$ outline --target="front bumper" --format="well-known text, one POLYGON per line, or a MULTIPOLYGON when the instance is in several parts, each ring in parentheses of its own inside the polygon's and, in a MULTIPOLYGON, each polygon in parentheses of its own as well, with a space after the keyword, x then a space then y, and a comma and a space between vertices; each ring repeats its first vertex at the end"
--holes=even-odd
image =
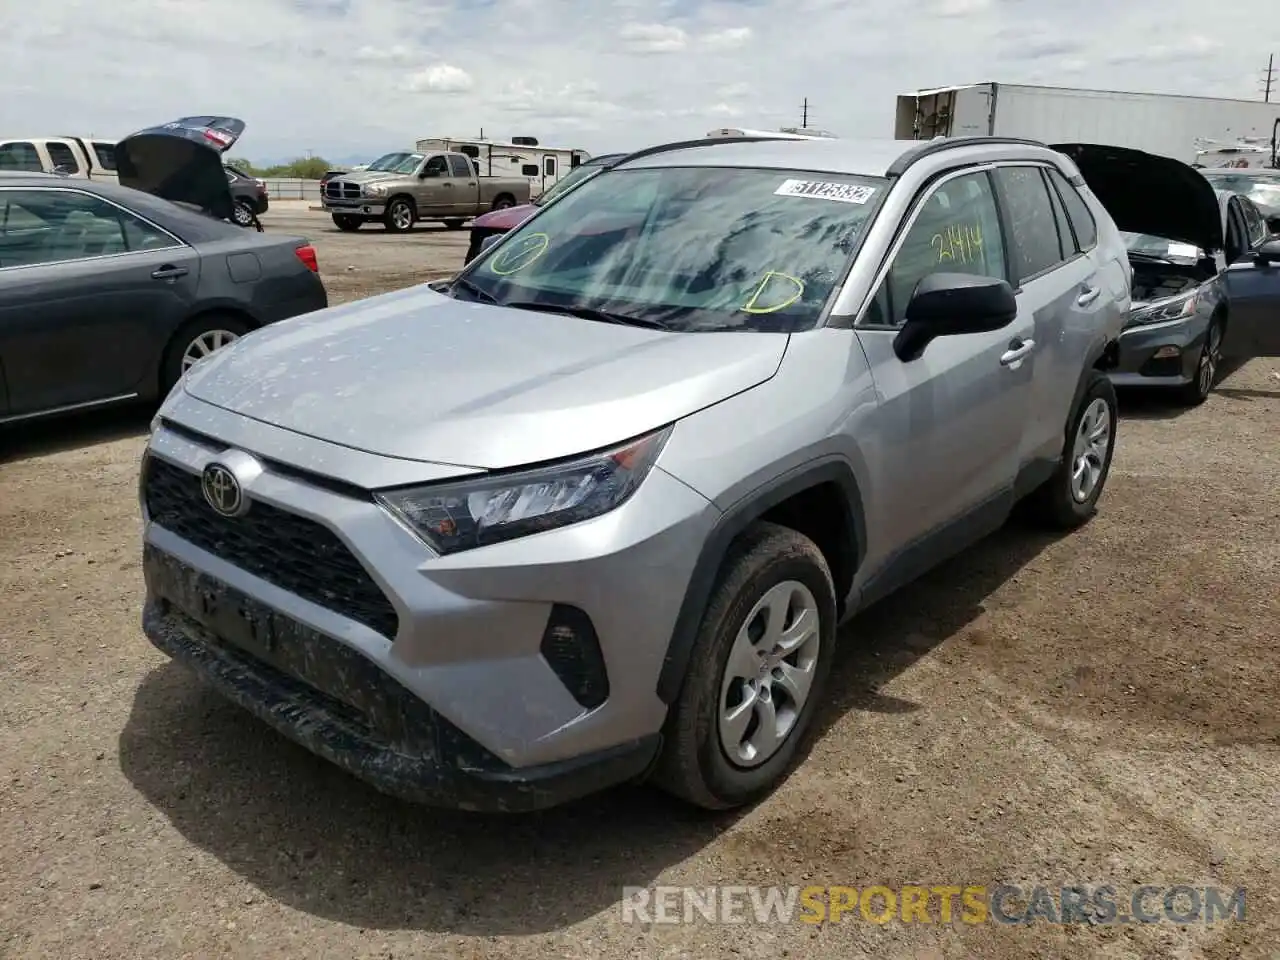
POLYGON ((1147 387, 1180 387, 1195 380, 1200 350, 1204 342, 1208 322, 1197 316, 1193 316, 1151 324, 1126 328, 1119 337, 1117 365, 1107 373, 1114 385, 1124 387, 1142 386, 1147 387))
POLYGON ((240 527, 228 527, 205 505, 205 515, 181 520, 143 484, 148 605, 143 625, 151 641, 288 736, 387 792, 438 805, 509 810, 547 806, 642 774, 654 754, 667 708, 657 695, 657 681, 696 555, 719 513, 710 503, 657 467, 624 506, 596 520, 451 556, 438 557, 360 491, 372 485, 405 483, 406 469, 431 480, 432 465, 389 460, 254 422, 180 394, 164 406, 218 439, 163 421, 152 436, 147 454, 199 489, 199 472, 227 448, 274 454, 243 488, 252 504, 240 527), (577 611, 588 625, 608 688, 603 700, 587 701, 547 640, 558 611, 577 611))
POLYGON ((371 218, 382 218, 385 212, 386 204, 385 199, 379 198, 366 198, 350 200, 337 200, 324 197, 321 202, 323 209, 330 214, 359 216, 371 218))
POLYGON ((258 195, 256 214, 260 215, 269 211, 269 195, 265 193, 258 195))

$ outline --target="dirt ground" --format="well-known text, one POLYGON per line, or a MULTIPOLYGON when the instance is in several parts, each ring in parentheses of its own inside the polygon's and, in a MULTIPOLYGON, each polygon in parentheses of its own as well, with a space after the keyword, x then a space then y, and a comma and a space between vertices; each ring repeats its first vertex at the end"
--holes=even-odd
MULTIPOLYGON (((275 735, 159 655, 142 636, 136 477, 148 413, 89 417, 6 434, 0 440, 0 956, 7 958, 210 958, 627 957, 1054 958, 1280 957, 1280 703, 1275 694, 1280 652, 1280 363, 1259 360, 1232 374, 1203 408, 1179 413, 1152 401, 1127 398, 1111 480, 1096 521, 1068 538, 1050 539, 1014 525, 853 622, 832 681, 832 693, 813 752, 772 798, 739 816, 698 815, 646 788, 626 788, 562 810, 516 820, 427 811, 387 799, 275 735), (822 925, 624 925, 619 905, 624 885, 689 884, 993 885, 999 883, 1245 886, 1247 920, 1214 926, 876 925, 856 917, 822 925)), ((467 235, 429 228, 406 237, 336 234, 321 217, 299 210, 268 214, 267 229, 296 229, 314 239, 335 302, 437 277, 458 267, 467 235)))

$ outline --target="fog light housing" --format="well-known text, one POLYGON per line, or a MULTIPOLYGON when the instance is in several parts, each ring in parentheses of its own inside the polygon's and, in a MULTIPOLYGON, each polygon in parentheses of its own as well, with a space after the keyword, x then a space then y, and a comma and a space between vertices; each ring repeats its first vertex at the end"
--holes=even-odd
POLYGON ((1176 346, 1164 346, 1155 351, 1151 358, 1155 360, 1175 358, 1181 356, 1181 349, 1176 346))
POLYGON ((555 604, 548 619, 540 647, 540 654, 577 702, 587 709, 593 709, 604 703, 609 694, 609 684, 603 656, 596 632, 587 614, 578 608, 561 604, 555 604))

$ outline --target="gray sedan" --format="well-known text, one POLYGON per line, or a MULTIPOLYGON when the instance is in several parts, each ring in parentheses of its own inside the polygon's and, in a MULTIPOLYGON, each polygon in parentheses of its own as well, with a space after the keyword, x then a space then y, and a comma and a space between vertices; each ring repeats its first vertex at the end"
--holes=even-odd
POLYGON ((39 174, 0 173, 0 423, 118 403, 163 397, 194 362, 257 327, 327 307, 327 295, 318 273, 315 249, 303 238, 252 232, 125 186, 39 174))

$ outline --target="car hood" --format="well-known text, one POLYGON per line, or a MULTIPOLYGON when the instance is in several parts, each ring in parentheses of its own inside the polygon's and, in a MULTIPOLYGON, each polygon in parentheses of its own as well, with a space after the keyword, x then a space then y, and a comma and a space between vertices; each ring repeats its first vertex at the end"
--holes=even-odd
POLYGON ((520 225, 538 210, 538 205, 530 203, 488 212, 474 219, 472 223, 473 228, 477 227, 487 229, 510 230, 520 225))
POLYGON ((1105 145, 1077 144, 1055 144, 1051 147, 1072 159, 1089 187, 1122 231, 1158 236, 1194 245, 1211 253, 1222 249, 1224 240, 1220 209, 1213 186, 1195 169, 1180 161, 1131 149, 1105 145))
POLYGON ((735 332, 672 333, 454 300, 422 286, 272 324, 213 354, 188 373, 183 389, 201 401, 298 433, 385 456, 483 469, 502 469, 553 460, 603 448, 670 423, 770 379, 779 367, 789 337, 784 334, 735 332))
POLYGON ((221 219, 232 219, 234 206, 221 157, 236 143, 246 127, 242 120, 226 117, 200 116, 189 117, 134 133, 118 142, 115 148, 118 178, 121 185, 155 195, 169 201, 194 205, 203 211, 221 219))
POLYGON ((356 184, 369 184, 386 181, 413 179, 413 174, 408 174, 385 171, 354 171, 334 174, 330 179, 335 180, 339 179, 356 184))

